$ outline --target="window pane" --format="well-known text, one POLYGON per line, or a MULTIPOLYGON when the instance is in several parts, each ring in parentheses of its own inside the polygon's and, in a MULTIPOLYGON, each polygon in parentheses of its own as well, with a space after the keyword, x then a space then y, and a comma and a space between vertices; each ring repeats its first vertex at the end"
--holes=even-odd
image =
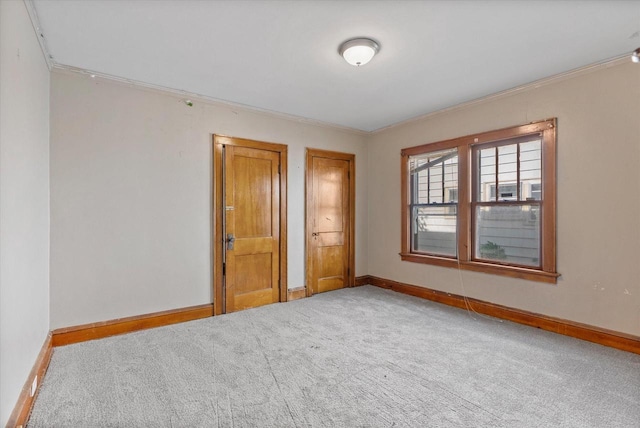
POLYGON ((496 147, 479 150, 479 172, 480 176, 478 193, 480 201, 486 202, 495 200, 495 194, 491 197, 491 189, 493 188, 495 193, 496 183, 496 172, 495 168, 496 154, 496 147))
MULTIPOLYGON (((507 184, 501 183, 498 187, 498 201, 509 201, 516 200, 517 188, 516 183, 511 183, 507 184)), ((490 193, 491 201, 495 201, 496 197, 496 189, 494 185, 490 185, 490 193)))
POLYGON ((457 148, 442 151, 427 153, 409 157, 409 167, 414 188, 412 196, 411 204, 438 204, 457 201, 458 177, 458 165, 457 148))
POLYGON ((530 200, 541 200, 541 140, 534 141, 520 144, 520 169, 521 191, 521 200, 525 201, 530 200))
POLYGON ((446 161, 445 160, 444 167, 445 168, 444 175, 444 184, 445 190, 444 195, 446 203, 458 201, 458 161, 457 156, 446 161))
POLYGON ((540 267, 540 205, 512 206, 493 206, 476 207, 475 254, 475 258, 536 267, 540 267))
POLYGON ((517 158, 517 144, 511 144, 513 145, 502 146, 498 147, 498 200, 505 201, 512 201, 517 200, 517 189, 516 185, 517 179, 517 169, 518 165, 517 158))
POLYGON ((415 207, 413 215, 413 223, 412 250, 432 254, 451 256, 456 256, 457 240, 456 232, 457 212, 457 208, 454 204, 450 206, 415 207))
POLYGON ((429 168, 429 179, 430 183, 429 190, 429 203, 443 203, 442 192, 443 184, 442 167, 442 163, 429 168))
POLYGON ((428 185, 429 183, 427 173, 428 175, 428 169, 417 173, 417 199, 415 202, 420 204, 424 203, 428 203, 428 185))
POLYGON ((531 183, 530 188, 530 199, 539 200, 541 200, 541 183, 531 183))

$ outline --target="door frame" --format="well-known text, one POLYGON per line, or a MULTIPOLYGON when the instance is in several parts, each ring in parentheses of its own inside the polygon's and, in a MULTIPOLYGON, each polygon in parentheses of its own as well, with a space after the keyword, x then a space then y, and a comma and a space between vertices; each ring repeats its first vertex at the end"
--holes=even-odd
POLYGON ((312 278, 311 265, 312 252, 311 250, 311 231, 313 227, 311 214, 312 210, 313 196, 313 180, 312 173, 313 157, 319 157, 328 159, 343 160, 348 161, 349 165, 349 238, 348 261, 349 271, 347 281, 347 287, 355 287, 355 176, 355 154, 316 149, 311 148, 307 148, 306 153, 305 176, 305 240, 306 265, 305 267, 306 297, 312 296, 311 285, 312 278))
POLYGON ((279 153, 280 159, 280 225, 279 302, 287 302, 287 280, 287 146, 282 144, 270 143, 221 135, 213 134, 212 138, 213 150, 213 171, 212 202, 213 216, 212 239, 213 267, 212 278, 214 315, 224 314, 223 287, 223 248, 225 241, 223 234, 223 216, 225 212, 223 197, 223 146, 227 145, 257 149, 279 153))

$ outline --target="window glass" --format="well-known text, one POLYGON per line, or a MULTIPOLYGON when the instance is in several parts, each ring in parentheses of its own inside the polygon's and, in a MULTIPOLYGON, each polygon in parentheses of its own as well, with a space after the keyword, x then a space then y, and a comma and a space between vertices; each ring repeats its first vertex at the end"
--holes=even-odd
POLYGON ((515 184, 517 181, 517 171, 518 167, 517 154, 517 145, 512 145, 502 146, 498 147, 498 175, 499 191, 497 196, 497 200, 517 200, 517 187, 515 184), (506 189, 501 190, 501 184, 513 183, 513 190, 510 191, 506 189))
POLYGON ((474 241, 474 250, 473 259, 494 261, 507 264, 540 267, 540 246, 541 238, 540 229, 541 173, 541 137, 533 135, 492 143, 486 143, 475 148, 477 163, 477 176, 473 178, 479 189, 477 202, 482 205, 475 205, 475 227, 472 233, 474 241))
POLYGON ((522 193, 520 200, 541 200, 541 181, 542 177, 541 162, 541 140, 537 140, 520 144, 520 177, 522 193))
POLYGON ((455 257, 457 252, 457 211, 458 187, 458 162, 457 149, 434 152, 409 157, 409 167, 412 185, 411 200, 411 248, 414 252, 455 257))
POLYGON ((495 200, 496 178, 496 156, 497 150, 494 146, 490 148, 479 150, 479 189, 480 201, 486 201, 495 200), (491 191, 493 188, 493 195, 491 191))
POLYGON ((540 207, 527 205, 521 206, 504 205, 480 206, 476 211, 475 252, 475 258, 512 264, 536 267, 540 266, 540 207))
POLYGON ((413 241, 414 251, 425 253, 452 256, 456 256, 457 244, 456 228, 457 216, 457 211, 455 206, 451 207, 437 206, 424 206, 415 208, 415 217, 416 227, 413 241))

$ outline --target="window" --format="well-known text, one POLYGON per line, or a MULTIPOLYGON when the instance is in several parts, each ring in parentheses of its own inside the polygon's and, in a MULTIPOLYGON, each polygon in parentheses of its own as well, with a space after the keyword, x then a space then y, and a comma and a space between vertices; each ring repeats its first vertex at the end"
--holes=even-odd
POLYGON ((428 153, 410 158, 412 196, 410 209, 412 214, 411 248, 415 253, 433 254, 455 256, 457 249, 456 239, 457 217, 457 190, 458 184, 457 149, 438 152, 428 153))
POLYGON ((555 283, 557 278, 555 258, 555 202, 556 196, 555 169, 556 120, 552 119, 525 125, 404 149, 402 153, 402 247, 401 256, 402 260, 487 272, 538 281, 555 283))

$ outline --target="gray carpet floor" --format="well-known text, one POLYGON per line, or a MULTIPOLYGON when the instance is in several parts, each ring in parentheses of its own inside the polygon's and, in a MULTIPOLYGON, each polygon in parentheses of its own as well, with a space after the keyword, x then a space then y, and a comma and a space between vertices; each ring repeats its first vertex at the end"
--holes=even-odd
POLYGON ((31 415, 28 427, 586 427, 640 427, 640 356, 453 308, 369 286, 320 294, 311 298, 89 342, 56 348, 31 415))

